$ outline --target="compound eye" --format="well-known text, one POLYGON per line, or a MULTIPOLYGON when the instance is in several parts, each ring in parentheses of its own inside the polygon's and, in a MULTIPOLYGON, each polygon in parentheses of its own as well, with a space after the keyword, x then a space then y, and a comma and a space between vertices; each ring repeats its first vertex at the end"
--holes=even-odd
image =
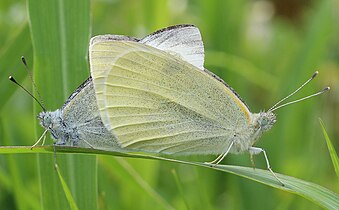
POLYGON ((260 123, 261 128, 262 127, 266 127, 264 126, 268 125, 268 120, 265 118, 263 118, 260 123))
POLYGON ((46 125, 50 125, 51 124, 51 120, 50 117, 46 116, 44 119, 44 121, 46 125))

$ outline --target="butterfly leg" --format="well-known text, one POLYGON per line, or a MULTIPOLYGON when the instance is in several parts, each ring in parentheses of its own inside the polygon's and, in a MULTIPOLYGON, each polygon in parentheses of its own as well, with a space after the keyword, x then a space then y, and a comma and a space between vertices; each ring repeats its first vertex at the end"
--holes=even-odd
MULTIPOLYGON (((31 146, 31 150, 43 139, 46 137, 46 134, 48 130, 46 129, 38 140, 31 146)), ((44 142, 46 140, 43 140, 43 144, 44 142)))
POLYGON ((256 147, 250 147, 248 150, 251 156, 252 155, 256 155, 262 153, 264 154, 264 157, 266 162, 267 168, 278 181, 283 187, 284 185, 284 184, 276 175, 272 170, 266 153, 264 149, 256 147))
POLYGON ((43 140, 41 145, 42 147, 45 143, 46 137, 46 134, 43 138, 43 140))
POLYGON ((234 143, 234 141, 232 141, 231 144, 230 144, 225 152, 221 154, 214 160, 210 162, 206 162, 207 164, 211 164, 216 165, 220 163, 226 156, 229 152, 234 143))
POLYGON ((250 158, 252 165, 253 169, 255 169, 255 164, 254 159, 252 154, 250 154, 250 158))

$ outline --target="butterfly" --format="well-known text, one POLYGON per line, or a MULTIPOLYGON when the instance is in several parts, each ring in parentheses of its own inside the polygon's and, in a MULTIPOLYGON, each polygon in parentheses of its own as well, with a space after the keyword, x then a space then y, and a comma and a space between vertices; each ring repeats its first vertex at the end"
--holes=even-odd
POLYGON ((213 154, 220 155, 209 164, 215 165, 220 163, 227 154, 248 152, 252 155, 263 153, 266 161, 267 167, 281 184, 282 183, 271 169, 265 150, 254 146, 262 134, 271 129, 276 121, 276 116, 273 112, 282 107, 321 94, 329 89, 329 87, 315 94, 284 104, 280 104, 298 91, 318 74, 317 72, 298 89, 277 103, 266 112, 252 113, 249 108, 241 98, 227 83, 204 67, 204 47, 199 29, 192 25, 177 25, 156 31, 142 39, 117 35, 101 35, 93 37, 90 42, 89 50, 91 77, 75 90, 60 109, 52 112, 45 110, 38 115, 41 125, 45 128, 45 132, 35 145, 39 142, 48 130, 55 140, 55 145, 67 145, 126 152, 140 151, 149 153, 191 155, 213 154))

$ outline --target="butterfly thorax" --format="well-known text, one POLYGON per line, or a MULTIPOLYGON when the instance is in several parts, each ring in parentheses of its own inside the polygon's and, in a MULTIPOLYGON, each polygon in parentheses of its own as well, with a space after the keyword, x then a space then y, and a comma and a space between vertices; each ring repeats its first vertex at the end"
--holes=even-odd
POLYGON ((67 124, 64 120, 62 112, 59 108, 58 110, 52 112, 50 111, 46 111, 39 113, 38 118, 40 121, 40 125, 44 128, 50 131, 52 137, 56 140, 55 144, 60 145, 64 145, 68 142, 73 142, 71 143, 77 142, 74 140, 78 139, 77 129, 69 126, 67 124))
POLYGON ((236 131, 233 136, 232 139, 234 141, 234 145, 230 152, 235 154, 244 152, 248 151, 248 149, 254 145, 256 141, 260 138, 263 133, 271 129, 272 127, 276 121, 276 116, 271 112, 261 112, 259 113, 251 114, 251 122, 248 127, 237 130, 236 131))

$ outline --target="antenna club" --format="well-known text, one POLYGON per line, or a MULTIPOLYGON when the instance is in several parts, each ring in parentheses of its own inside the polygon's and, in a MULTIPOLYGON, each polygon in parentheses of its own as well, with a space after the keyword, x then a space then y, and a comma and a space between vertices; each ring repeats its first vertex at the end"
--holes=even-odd
POLYGON ((47 111, 46 110, 42 104, 43 103, 40 103, 38 99, 35 97, 34 97, 32 93, 31 93, 25 88, 14 79, 14 77, 10 76, 9 75, 9 80, 17 85, 21 88, 35 100, 43 110, 43 111, 47 111))
POLYGON ((315 78, 319 73, 317 70, 312 76, 311 80, 312 79, 315 78))
POLYGON ((21 59, 24 65, 27 66, 27 64, 24 56, 21 56, 21 59))
POLYGON ((15 83, 17 83, 15 79, 13 78, 15 77, 9 76, 9 80, 15 83))
POLYGON ((326 87, 322 90, 325 91, 329 91, 330 89, 330 87, 326 87))

